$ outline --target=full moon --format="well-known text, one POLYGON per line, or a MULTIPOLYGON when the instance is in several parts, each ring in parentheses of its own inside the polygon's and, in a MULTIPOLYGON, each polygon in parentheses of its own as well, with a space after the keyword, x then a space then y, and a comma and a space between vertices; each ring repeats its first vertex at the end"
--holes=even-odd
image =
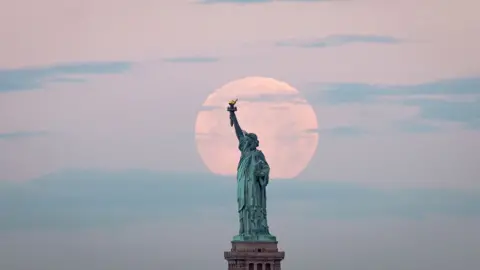
POLYGON ((241 128, 247 132, 257 134, 260 143, 259 148, 265 155, 271 169, 270 178, 293 178, 300 174, 306 167, 315 153, 318 141, 318 135, 316 131, 318 127, 316 115, 313 109, 295 88, 284 82, 264 77, 248 77, 230 82, 211 93, 204 102, 202 110, 198 113, 195 128, 195 138, 198 151, 203 161, 210 171, 216 174, 225 175, 236 174, 237 165, 240 157, 240 153, 234 128, 230 126, 229 113, 226 109, 230 100, 238 98, 236 114, 241 128))

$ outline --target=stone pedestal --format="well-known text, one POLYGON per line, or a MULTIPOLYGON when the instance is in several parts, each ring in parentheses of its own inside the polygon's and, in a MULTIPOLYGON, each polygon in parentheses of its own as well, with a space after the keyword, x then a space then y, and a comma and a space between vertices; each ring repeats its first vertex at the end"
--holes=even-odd
POLYGON ((281 270, 281 262, 285 256, 285 252, 277 250, 277 242, 258 242, 232 241, 232 250, 224 252, 224 256, 228 263, 228 270, 281 270))

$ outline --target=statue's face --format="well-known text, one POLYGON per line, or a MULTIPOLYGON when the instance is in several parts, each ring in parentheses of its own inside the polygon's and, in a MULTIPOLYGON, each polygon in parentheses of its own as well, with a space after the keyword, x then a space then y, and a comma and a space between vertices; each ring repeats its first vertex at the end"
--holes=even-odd
POLYGON ((251 133, 247 135, 247 148, 251 150, 257 149, 255 148, 259 146, 259 142, 256 135, 252 133, 251 133))

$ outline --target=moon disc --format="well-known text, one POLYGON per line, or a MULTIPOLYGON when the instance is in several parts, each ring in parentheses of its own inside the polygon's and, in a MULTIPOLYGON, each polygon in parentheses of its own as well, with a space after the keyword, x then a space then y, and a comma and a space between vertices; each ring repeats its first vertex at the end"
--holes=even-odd
POLYGON ((234 128, 230 126, 229 114, 226 110, 229 100, 238 98, 237 109, 237 117, 242 129, 248 132, 257 134, 260 142, 259 149, 263 151, 271 168, 270 178, 292 178, 300 174, 307 166, 314 154, 318 143, 317 120, 314 110, 300 94, 296 89, 286 83, 271 78, 261 77, 248 77, 230 82, 219 88, 209 95, 203 104, 203 109, 198 113, 195 128, 197 149, 203 161, 211 172, 222 175, 235 175, 240 155, 238 148, 238 141, 235 135, 234 128))

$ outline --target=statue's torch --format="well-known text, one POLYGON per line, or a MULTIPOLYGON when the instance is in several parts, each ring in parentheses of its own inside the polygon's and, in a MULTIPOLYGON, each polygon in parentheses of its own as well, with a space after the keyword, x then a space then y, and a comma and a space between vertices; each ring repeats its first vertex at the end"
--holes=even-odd
MULTIPOLYGON (((227 111, 232 112, 230 113, 235 113, 233 112, 237 111, 237 107, 235 107, 235 105, 238 100, 238 97, 237 99, 229 101, 229 106, 227 107, 227 111)), ((233 126, 233 120, 231 116, 230 121, 230 125, 233 126)))

